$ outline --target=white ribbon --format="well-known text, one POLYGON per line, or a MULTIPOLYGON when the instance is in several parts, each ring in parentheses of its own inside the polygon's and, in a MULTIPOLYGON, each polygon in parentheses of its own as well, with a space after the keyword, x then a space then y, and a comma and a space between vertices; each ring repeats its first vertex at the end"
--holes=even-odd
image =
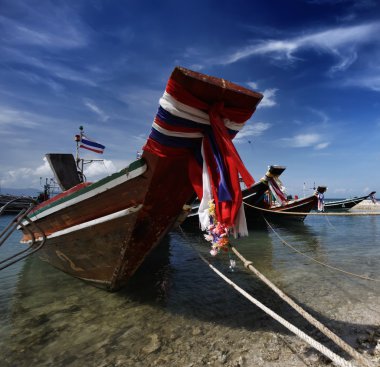
MULTIPOLYGON (((165 91, 159 102, 162 108, 173 115, 182 118, 203 124, 210 125, 210 119, 208 113, 190 106, 178 101, 165 91)), ((230 129, 236 131, 240 131, 244 126, 244 124, 240 124, 232 121, 228 119, 223 119, 225 126, 230 129)))
MULTIPOLYGON (((210 215, 209 211, 210 203, 213 199, 211 191, 211 186, 210 179, 204 155, 204 148, 202 142, 201 152, 203 160, 202 174, 203 190, 203 195, 198 210, 199 219, 201 227, 203 231, 207 230, 210 224, 210 215)), ((236 223, 233 228, 233 234, 236 239, 239 236, 248 236, 248 231, 243 202, 239 209, 236 219, 236 223)))
POLYGON ((202 199, 199 206, 198 211, 199 219, 202 230, 207 230, 210 224, 210 215, 209 211, 210 201, 213 200, 211 190, 211 186, 210 179, 204 154, 204 148, 202 142, 201 152, 203 160, 202 177, 203 192, 202 199))

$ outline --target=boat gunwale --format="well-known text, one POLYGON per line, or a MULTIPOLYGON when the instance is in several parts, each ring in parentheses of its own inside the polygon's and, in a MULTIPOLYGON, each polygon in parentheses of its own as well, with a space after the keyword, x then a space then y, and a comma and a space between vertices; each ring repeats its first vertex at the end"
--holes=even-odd
POLYGON ((368 198, 370 196, 368 195, 364 196, 358 197, 343 199, 342 200, 330 201, 325 203, 325 207, 327 207, 328 209, 329 206, 345 204, 346 203, 357 202, 362 201, 368 198))
MULTIPOLYGON (((82 188, 81 189, 59 199, 42 207, 31 213, 30 220, 34 221, 40 219, 60 210, 77 203, 83 201, 103 192, 139 176, 146 172, 147 168, 147 165, 144 159, 140 159, 133 162, 127 167, 92 184, 82 188), (125 174, 125 180, 110 187, 105 185, 122 177, 125 174), (102 186, 106 186, 101 190, 96 192, 96 189, 102 188, 102 186), (86 194, 90 194, 84 198, 86 194), (74 201, 71 204, 70 201, 74 201)), ((29 224, 26 220, 23 224, 27 225, 29 224)))

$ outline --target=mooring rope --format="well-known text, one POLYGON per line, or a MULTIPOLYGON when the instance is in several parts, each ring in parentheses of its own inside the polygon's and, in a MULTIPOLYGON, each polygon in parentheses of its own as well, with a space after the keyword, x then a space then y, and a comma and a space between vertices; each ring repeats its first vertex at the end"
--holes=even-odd
MULTIPOLYGON (((363 216, 380 215, 380 211, 376 212, 360 212, 356 213, 350 212, 351 213, 344 212, 346 213, 318 212, 292 212, 281 210, 277 210, 261 208, 250 204, 244 201, 243 200, 244 205, 246 205, 260 211, 267 212, 273 214, 294 215, 301 216, 299 215, 307 216, 311 215, 318 216, 363 216)), ((282 207, 277 207, 280 208, 282 207)))
POLYGON ((336 230, 336 228, 330 221, 328 217, 329 216, 324 216, 324 217, 329 225, 335 230, 336 230))
POLYGON ((380 282, 380 280, 347 271, 333 266, 322 262, 300 251, 283 239, 272 226, 267 219, 263 216, 264 219, 266 223, 269 227, 282 243, 290 248, 294 251, 314 262, 331 269, 334 270, 341 272, 347 275, 353 276, 358 278, 371 281, 380 282))
POLYGON ((362 365, 368 367, 373 367, 373 365, 370 361, 366 359, 352 347, 343 340, 301 307, 282 291, 274 284, 254 267, 251 261, 249 261, 243 257, 235 247, 231 246, 232 250, 235 254, 243 263, 246 268, 250 270, 261 280, 272 289, 275 293, 292 307, 303 317, 324 334, 328 337, 349 354, 358 362, 362 365))
MULTIPOLYGON (((207 260, 190 244, 197 253, 200 258, 218 275, 227 283, 246 298, 285 327, 331 360, 338 366, 345 367, 353 367, 358 366, 344 359, 320 343, 309 336, 301 330, 286 320, 269 308, 256 299, 248 293, 227 277, 217 269, 207 260)), ((375 367, 368 361, 366 361, 359 353, 359 357, 354 359, 364 359, 361 361, 362 366, 371 367, 375 367)), ((250 263, 247 265, 251 267, 250 263)))

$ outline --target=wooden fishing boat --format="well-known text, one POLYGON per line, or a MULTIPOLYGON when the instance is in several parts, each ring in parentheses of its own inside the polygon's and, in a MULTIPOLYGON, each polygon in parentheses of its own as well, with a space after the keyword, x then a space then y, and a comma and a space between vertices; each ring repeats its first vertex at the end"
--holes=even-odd
MULTIPOLYGON (((157 126, 157 115, 141 158, 119 172, 93 183, 82 182, 73 155, 48 154, 47 158, 61 187, 63 192, 55 197, 41 203, 30 214, 30 221, 23 221, 21 228, 23 235, 22 242, 37 246, 44 241, 39 253, 41 258, 64 272, 112 291, 122 288, 143 261, 145 257, 160 241, 170 229, 182 211, 183 205, 195 194, 189 173, 190 161, 194 160, 194 150, 199 149, 202 139, 203 129, 210 129, 211 122, 201 124, 194 122, 198 127, 196 133, 187 127, 180 128, 188 132, 185 136, 173 131, 169 125, 164 128, 157 126), (166 146, 165 152, 159 149, 162 144, 166 146)), ((249 118, 262 98, 262 95, 224 80, 177 67, 172 74, 165 92, 168 92, 169 83, 192 100, 202 101, 203 114, 207 114, 209 109, 214 113, 222 108, 241 109, 249 112, 249 118)), ((159 111, 163 108, 161 98, 159 111)), ((180 120, 172 121, 174 126, 180 120)))
POLYGON ((282 202, 277 201, 273 202, 270 198, 272 197, 268 191, 268 199, 256 203, 256 205, 245 200, 246 206, 246 211, 247 221, 252 224, 262 223, 264 217, 268 219, 282 222, 291 221, 304 221, 308 213, 316 207, 318 202, 318 195, 324 193, 328 189, 324 186, 318 186, 316 190, 312 195, 302 198, 293 200, 291 199, 284 198, 282 202), (288 213, 294 213, 292 214, 286 214, 288 213))
MULTIPOLYGON (((283 205, 263 205, 262 207, 265 211, 256 210, 256 212, 260 212, 261 217, 263 216, 268 219, 278 221, 304 221, 308 213, 316 206, 318 199, 317 194, 314 194, 307 197, 289 201, 283 205), (285 214, 287 213, 294 213, 292 214, 285 214), (301 214, 295 214, 297 213, 303 213, 301 214)), ((259 213, 256 213, 257 217, 259 213)))
MULTIPOLYGON (((242 192, 243 202, 251 205, 258 206, 262 206, 264 199, 264 195, 268 189, 268 183, 270 179, 274 177, 278 177, 285 171, 286 167, 282 166, 274 165, 270 165, 266 173, 260 180, 249 188, 243 189, 242 192)), ((183 209, 188 212, 183 214, 183 221, 182 225, 186 227, 189 226, 199 228, 199 216, 198 218, 199 201, 197 198, 190 207, 183 209)), ((248 223, 250 222, 250 218, 246 215, 248 223)), ((247 206, 245 206, 245 210, 247 215, 247 206)))
POLYGON ((347 199, 334 201, 326 202, 324 205, 325 211, 336 210, 347 210, 354 207, 356 205, 367 199, 376 193, 376 191, 374 191, 369 194, 364 196, 359 197, 355 197, 347 199))

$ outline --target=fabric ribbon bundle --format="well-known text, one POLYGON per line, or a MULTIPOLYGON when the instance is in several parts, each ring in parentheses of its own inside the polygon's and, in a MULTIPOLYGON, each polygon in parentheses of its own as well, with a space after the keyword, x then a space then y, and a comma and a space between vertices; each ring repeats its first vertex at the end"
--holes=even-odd
POLYGON ((248 188, 255 182, 245 167, 231 140, 243 128, 244 124, 251 116, 256 108, 242 109, 227 107, 220 101, 209 105, 191 94, 175 80, 171 78, 168 82, 165 93, 160 100, 160 106, 152 126, 152 130, 148 140, 143 149, 162 157, 189 156, 189 176, 195 191, 201 202, 199 209, 199 216, 202 229, 206 230, 210 224, 209 204, 212 200, 215 204, 215 215, 217 220, 233 230, 235 236, 248 234, 242 201, 242 197, 239 180, 239 174, 248 188))
POLYGON ((283 205, 287 203, 287 199, 286 196, 281 188, 283 186, 280 180, 277 176, 273 176, 268 179, 268 183, 270 190, 272 194, 280 205, 283 205))

